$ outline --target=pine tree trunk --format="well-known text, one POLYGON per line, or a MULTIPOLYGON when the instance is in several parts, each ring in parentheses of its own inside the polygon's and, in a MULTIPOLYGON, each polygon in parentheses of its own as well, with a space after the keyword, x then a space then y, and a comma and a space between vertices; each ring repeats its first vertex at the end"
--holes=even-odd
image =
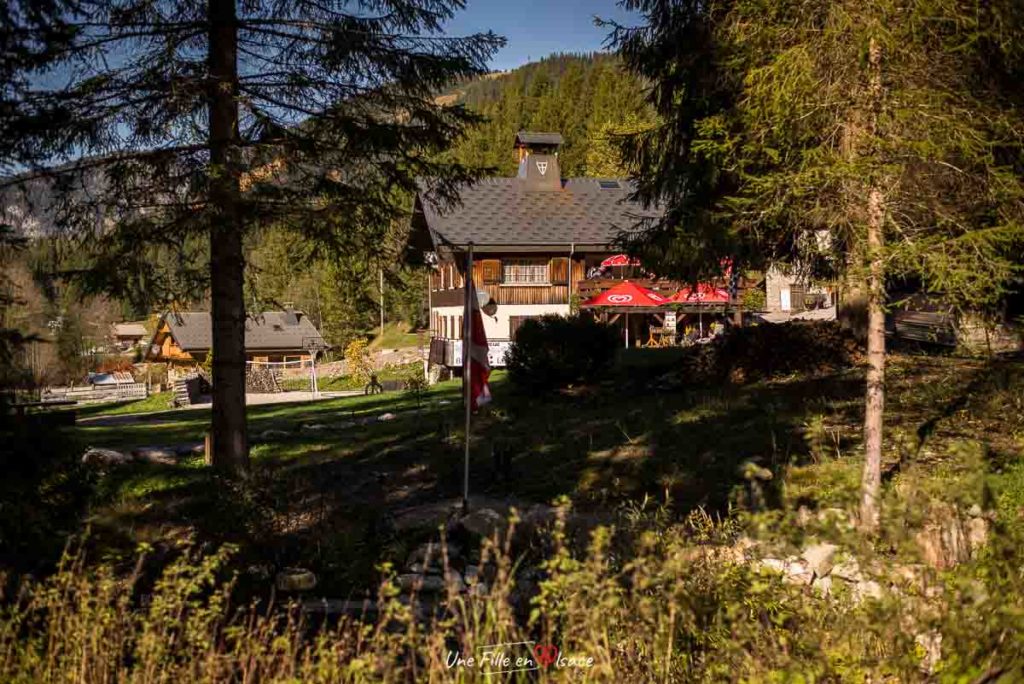
POLYGON ((210 72, 209 117, 211 223, 210 230, 213 370, 212 375, 212 465, 234 475, 248 469, 248 454, 245 400, 245 332, 243 222, 240 210, 240 179, 237 161, 238 123, 237 86, 237 33, 235 0, 209 0, 209 66, 210 72))
POLYGON ((884 314, 884 266, 882 258, 884 213, 881 191, 874 187, 869 194, 869 219, 867 240, 869 256, 867 346, 868 350, 868 366, 866 376, 866 395, 864 427, 865 458, 862 479, 862 496, 860 518, 862 528, 871 534, 877 531, 879 523, 879 501, 881 482, 881 460, 883 436, 885 345, 884 314))
MULTIPOLYGON (((865 458, 862 479, 860 519, 861 529, 872 534, 878 531, 880 517, 879 504, 881 484, 881 460, 883 436, 885 348, 884 309, 885 300, 884 233, 885 212, 882 192, 875 180, 868 197, 867 253, 868 263, 868 315, 867 330, 868 364, 866 376, 866 390, 864 430, 865 458)), ((872 135, 877 134, 877 121, 882 99, 881 60, 881 48, 873 37, 869 45, 869 87, 872 135)))

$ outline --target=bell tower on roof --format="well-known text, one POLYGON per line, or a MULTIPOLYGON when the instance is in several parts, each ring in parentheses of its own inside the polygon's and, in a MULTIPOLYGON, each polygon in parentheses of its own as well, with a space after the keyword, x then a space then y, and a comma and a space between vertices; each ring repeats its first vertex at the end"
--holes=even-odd
POLYGON ((563 189, 558 159, 558 151, 564 139, 558 132, 537 132, 519 131, 516 135, 514 144, 519 165, 517 177, 521 180, 526 190, 541 191, 557 191, 563 189))

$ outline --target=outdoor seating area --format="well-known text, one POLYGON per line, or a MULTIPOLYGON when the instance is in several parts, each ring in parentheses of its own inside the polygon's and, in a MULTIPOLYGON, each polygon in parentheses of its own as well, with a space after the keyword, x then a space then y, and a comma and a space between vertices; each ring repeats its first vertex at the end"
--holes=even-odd
POLYGON ((705 283, 698 284, 696 288, 682 287, 674 294, 667 297, 630 280, 623 281, 585 300, 580 306, 582 311, 588 311, 605 324, 621 326, 624 348, 639 347, 652 348, 706 344, 725 331, 740 308, 728 291, 705 283))

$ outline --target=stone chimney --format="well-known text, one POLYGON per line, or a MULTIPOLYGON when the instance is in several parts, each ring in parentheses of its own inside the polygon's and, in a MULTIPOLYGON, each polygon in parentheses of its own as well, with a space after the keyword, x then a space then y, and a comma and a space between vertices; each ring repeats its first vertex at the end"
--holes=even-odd
POLYGON ((536 191, 557 191, 563 189, 557 151, 564 140, 559 133, 547 132, 535 132, 519 131, 515 139, 515 148, 519 163, 518 178, 523 182, 525 190, 536 191))

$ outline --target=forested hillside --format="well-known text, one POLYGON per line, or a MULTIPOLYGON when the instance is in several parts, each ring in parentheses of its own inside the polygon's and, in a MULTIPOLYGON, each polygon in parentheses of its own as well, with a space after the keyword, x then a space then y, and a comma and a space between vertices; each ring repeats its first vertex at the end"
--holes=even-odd
POLYGON ((653 120, 653 114, 643 101, 643 86, 637 78, 623 70, 616 56, 607 54, 572 55, 563 53, 526 65, 510 72, 475 80, 456 88, 452 94, 453 98, 487 117, 487 122, 475 128, 455 149, 456 158, 467 163, 496 169, 497 175, 513 175, 516 168, 511 149, 512 136, 519 129, 560 132, 566 140, 560 155, 563 176, 622 176, 624 171, 608 137, 616 132, 636 129, 653 120))

